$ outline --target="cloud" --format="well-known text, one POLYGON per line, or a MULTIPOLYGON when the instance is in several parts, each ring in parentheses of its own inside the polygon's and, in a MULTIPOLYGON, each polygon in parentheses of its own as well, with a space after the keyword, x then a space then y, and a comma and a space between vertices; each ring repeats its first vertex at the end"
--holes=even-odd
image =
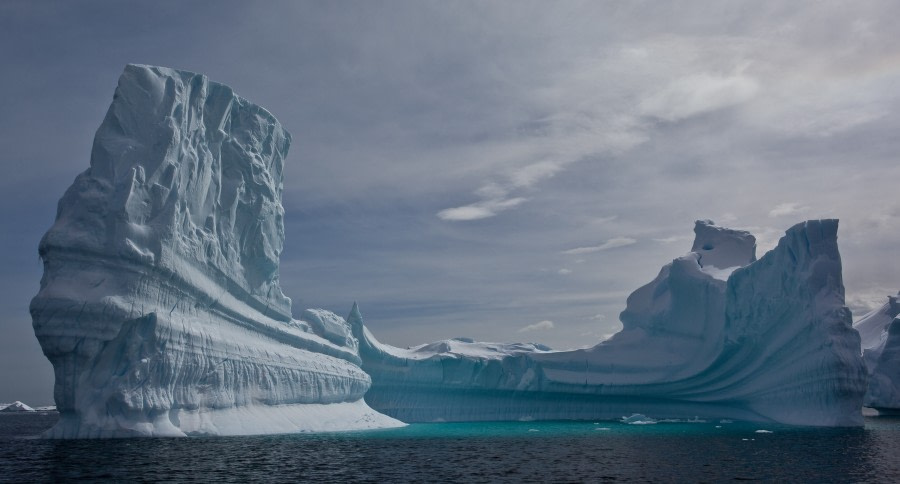
POLYGON ((759 89, 758 83, 755 79, 741 75, 723 77, 704 73, 678 79, 659 91, 644 99, 639 106, 640 113, 666 121, 676 121, 744 103, 751 99, 759 89))
POLYGON ((572 273, 572 270, 571 270, 567 268, 562 268, 558 270, 557 273, 561 275, 567 275, 572 273))
POLYGON ((548 320, 544 320, 521 328, 516 332, 521 333, 535 331, 541 331, 553 329, 555 326, 553 321, 548 320))
POLYGON ((591 220, 590 223, 593 224, 598 225, 607 223, 616 220, 618 217, 618 215, 609 215, 611 216, 598 217, 591 220))
POLYGON ((852 312, 855 321, 869 312, 879 308, 883 305, 888 302, 888 295, 899 294, 893 290, 882 287, 869 287, 859 291, 857 293, 846 297, 846 304, 852 312))
POLYGON ((512 173, 510 177, 512 184, 516 187, 529 187, 541 180, 553 177, 556 174, 563 168, 559 163, 548 162, 546 161, 525 166, 512 173))
POLYGON ((531 187, 539 181, 552 177, 563 168, 560 163, 548 162, 539 162, 516 169, 509 176, 509 182, 506 186, 496 182, 490 182, 483 185, 475 191, 476 196, 482 197, 483 200, 468 205, 441 210, 436 215, 444 221, 466 221, 482 219, 492 217, 503 211, 516 207, 528 199, 521 197, 508 197, 513 190, 531 187))
POLYGON ((677 236, 672 236, 660 238, 654 238, 653 240, 660 243, 667 244, 685 240, 689 240, 693 238, 692 236, 684 235, 675 235, 677 236))
POLYGON ((528 199, 521 197, 509 197, 510 192, 516 189, 526 188, 530 187, 539 181, 553 176, 563 168, 560 164, 551 162, 540 162, 521 167, 509 175, 509 185, 505 186, 496 182, 491 182, 483 185, 475 191, 476 195, 484 199, 468 205, 441 210, 436 215, 441 219, 447 221, 466 221, 477 220, 492 217, 503 211, 516 207, 528 199))
POLYGON ((492 217, 503 211, 517 206, 526 201, 526 198, 519 197, 517 198, 488 200, 468 205, 441 210, 437 215, 441 219, 447 221, 469 221, 482 219, 492 217))
POLYGON ((626 237, 614 237, 599 245, 593 246, 575 248, 563 251, 563 254, 574 255, 592 253, 626 246, 634 244, 637 242, 635 239, 626 237))
POLYGON ((777 217, 798 214, 809 210, 810 208, 807 206, 801 206, 797 203, 790 202, 780 204, 773 208, 769 213, 769 217, 777 217))
POLYGON ((729 223, 737 221, 738 219, 736 215, 730 212, 725 212, 727 213, 722 214, 717 220, 722 223, 729 223))
POLYGON ((437 213, 438 217, 444 220, 451 221, 466 221, 484 219, 495 215, 497 214, 483 207, 472 205, 446 209, 437 213))

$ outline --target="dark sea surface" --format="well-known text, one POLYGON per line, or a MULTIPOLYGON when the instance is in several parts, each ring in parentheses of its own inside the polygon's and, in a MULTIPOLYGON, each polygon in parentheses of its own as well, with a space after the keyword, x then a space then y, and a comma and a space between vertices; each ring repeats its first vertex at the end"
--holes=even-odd
POLYGON ((524 422, 415 424, 405 428, 381 431, 242 437, 214 437, 56 441, 32 438, 56 422, 56 414, 0 415, 0 482, 62 482, 75 480, 133 482, 175 481, 180 482, 322 482, 596 482, 603 481, 710 482, 749 480, 788 482, 900 482, 900 417, 867 418, 864 429, 821 429, 735 422, 663 423, 652 425, 628 425, 615 422, 524 422))

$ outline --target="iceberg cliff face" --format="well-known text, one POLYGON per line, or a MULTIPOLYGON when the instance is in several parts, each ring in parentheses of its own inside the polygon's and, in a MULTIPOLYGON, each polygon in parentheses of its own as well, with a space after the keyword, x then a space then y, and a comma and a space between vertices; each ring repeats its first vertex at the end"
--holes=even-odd
POLYGON ((129 65, 122 74, 111 106, 95 137, 89 170, 79 175, 60 201, 56 221, 38 247, 45 268, 40 290, 30 305, 35 334, 55 370, 54 396, 62 419, 48 435, 62 437, 264 433, 361 428, 400 425, 396 421, 370 410, 361 399, 371 381, 360 368, 356 342, 342 318, 317 310, 314 324, 291 318, 291 302, 279 286, 279 258, 283 247, 282 168, 292 138, 269 112, 201 75, 157 67, 129 65))
POLYGON ((888 296, 888 301, 881 307, 861 317, 854 325, 862 339, 863 356, 869 372, 869 380, 868 389, 864 399, 864 405, 888 413, 900 413, 900 316, 900 293, 895 296, 888 296))
POLYGON ((533 345, 495 345, 454 340, 405 350, 380 344, 364 326, 356 306, 348 319, 359 341, 364 370, 374 379, 366 400, 373 408, 405 421, 431 421, 616 418, 638 412, 656 417, 716 417, 810 425, 861 425, 861 400, 865 389, 865 370, 859 354, 859 335, 852 329, 850 313, 844 303, 836 219, 804 222, 791 228, 772 251, 756 261, 755 240, 749 233, 717 227, 707 220, 696 223, 693 251, 664 267, 654 281, 632 293, 621 316, 623 331, 592 348, 569 351, 546 351, 533 345))

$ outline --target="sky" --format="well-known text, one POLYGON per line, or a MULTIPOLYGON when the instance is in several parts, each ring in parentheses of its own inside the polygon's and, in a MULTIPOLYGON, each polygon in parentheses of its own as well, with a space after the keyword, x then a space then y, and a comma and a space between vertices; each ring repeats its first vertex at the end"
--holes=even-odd
POLYGON ((271 111, 294 137, 284 177, 286 243, 281 259, 281 284, 296 313, 319 306, 346 315, 357 300, 367 325, 380 341, 402 347, 459 336, 488 341, 534 341, 559 349, 590 346, 616 332, 628 293, 653 279, 662 265, 690 250, 694 220, 707 219, 757 235, 759 257, 793 224, 812 218, 837 218, 848 305, 857 317, 900 290, 900 198, 896 194, 900 171, 900 2, 707 1, 472 2, 401 1, 283 2, 271 1, 6 1, 0 2, 0 167, 0 384, 0 402, 52 403, 52 370, 34 337, 27 305, 38 290, 42 269, 36 245, 54 220, 57 202, 76 175, 88 167, 92 138, 112 98, 118 77, 126 63, 159 65, 203 73, 271 111))

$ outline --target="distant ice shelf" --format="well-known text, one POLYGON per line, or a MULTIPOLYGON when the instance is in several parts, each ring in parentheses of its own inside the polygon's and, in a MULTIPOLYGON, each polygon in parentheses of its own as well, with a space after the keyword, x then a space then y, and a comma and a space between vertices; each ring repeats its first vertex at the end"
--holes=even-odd
POLYGON ((348 319, 359 342, 363 368, 374 380, 365 400, 375 409, 406 422, 553 419, 611 419, 638 413, 654 418, 726 418, 820 426, 861 426, 861 406, 866 387, 865 367, 859 353, 859 335, 852 329, 850 312, 845 305, 837 240, 838 220, 813 220, 792 226, 774 249, 756 261, 754 237, 746 232, 719 227, 708 221, 696 222, 696 237, 691 251, 662 268, 656 279, 632 293, 621 316, 623 331, 589 349, 553 352, 532 344, 490 344, 461 339, 438 342, 404 350, 379 343, 364 325, 357 306, 348 319))
POLYGON ((90 167, 78 177, 59 202, 56 221, 40 242, 39 253, 45 266, 40 290, 30 306, 36 336, 55 370, 54 394, 61 420, 47 435, 60 438, 247 434, 390 427, 403 424, 370 409, 362 399, 371 381, 361 369, 356 342, 343 318, 321 310, 305 311, 300 320, 292 318, 291 302, 279 286, 279 259, 284 243, 282 196, 283 163, 292 138, 268 111, 238 96, 228 87, 198 74, 159 67, 128 64, 120 78, 113 101, 94 139, 90 167))

